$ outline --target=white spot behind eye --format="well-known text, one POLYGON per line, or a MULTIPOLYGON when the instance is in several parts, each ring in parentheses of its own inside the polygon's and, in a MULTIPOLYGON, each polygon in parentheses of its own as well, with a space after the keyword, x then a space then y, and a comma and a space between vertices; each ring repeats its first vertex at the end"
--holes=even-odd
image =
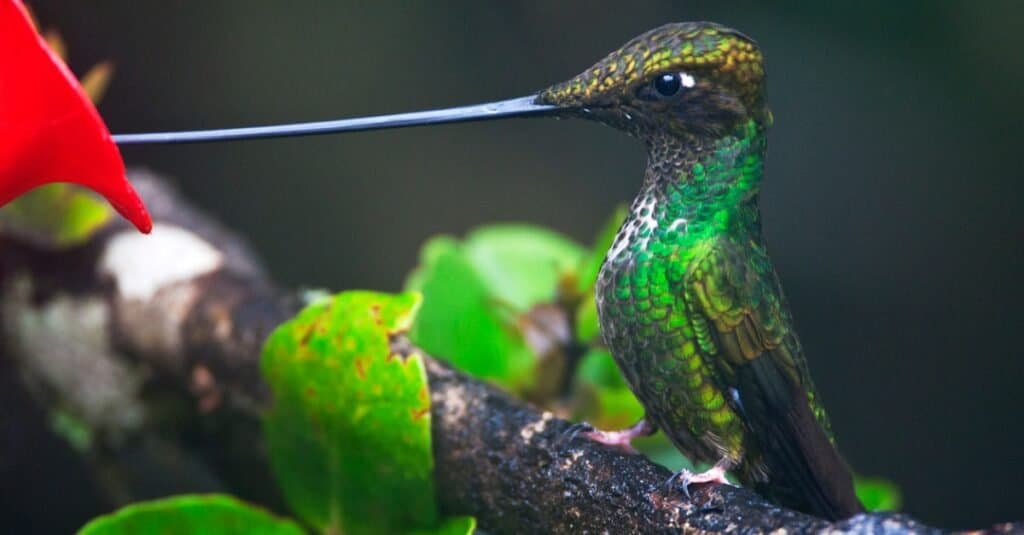
POLYGON ((683 72, 684 73, 680 73, 682 85, 687 88, 692 88, 695 84, 695 78, 691 75, 687 73, 683 72))

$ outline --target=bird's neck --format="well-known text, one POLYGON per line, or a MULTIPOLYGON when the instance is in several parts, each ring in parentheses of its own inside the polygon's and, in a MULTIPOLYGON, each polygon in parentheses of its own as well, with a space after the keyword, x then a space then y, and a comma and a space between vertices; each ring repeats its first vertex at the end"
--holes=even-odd
POLYGON ((757 202, 766 148, 765 128, 753 120, 736 127, 724 135, 682 138, 666 134, 648 138, 649 158, 642 188, 632 204, 629 216, 621 228, 607 259, 643 257, 652 250, 697 243, 707 238, 722 234, 745 235, 760 242, 760 218, 757 202))

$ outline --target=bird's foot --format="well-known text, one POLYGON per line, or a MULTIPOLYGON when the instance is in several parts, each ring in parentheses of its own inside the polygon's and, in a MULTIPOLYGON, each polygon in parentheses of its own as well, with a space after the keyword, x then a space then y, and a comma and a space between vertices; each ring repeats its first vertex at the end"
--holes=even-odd
POLYGON ((586 423, 577 423, 570 427, 566 432, 570 441, 579 435, 583 436, 600 443, 631 454, 638 454, 637 450, 632 445, 632 440, 642 436, 648 436, 656 432, 656 427, 645 419, 642 419, 628 429, 617 431, 601 431, 586 423))
POLYGON ((733 467, 733 462, 727 457, 720 460, 708 470, 696 474, 686 469, 683 469, 669 478, 667 484, 671 487, 678 481, 681 485, 682 491, 688 499, 690 498, 689 485, 694 484, 701 484, 712 483, 730 485, 734 485, 725 478, 725 473, 733 467))

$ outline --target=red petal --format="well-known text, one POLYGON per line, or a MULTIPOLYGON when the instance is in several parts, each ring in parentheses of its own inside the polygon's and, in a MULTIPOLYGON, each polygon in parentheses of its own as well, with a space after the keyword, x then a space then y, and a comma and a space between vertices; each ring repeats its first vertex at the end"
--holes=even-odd
POLYGON ((104 196, 119 212, 142 232, 149 233, 152 223, 143 203, 127 180, 121 156, 100 116, 81 88, 77 80, 60 59, 52 53, 34 29, 20 0, 0 0, 0 206, 38 185, 53 182, 71 182, 85 186, 104 196))

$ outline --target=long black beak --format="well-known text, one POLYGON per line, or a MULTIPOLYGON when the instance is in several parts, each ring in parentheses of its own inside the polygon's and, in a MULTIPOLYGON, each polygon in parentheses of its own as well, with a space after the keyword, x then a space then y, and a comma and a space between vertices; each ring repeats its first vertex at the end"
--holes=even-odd
POLYGON ((558 106, 539 104, 535 103, 537 95, 474 105, 426 111, 325 121, 263 126, 207 130, 129 134, 121 134, 112 136, 116 144, 189 143, 326 134, 330 133, 371 130, 449 123, 479 121, 520 116, 552 114, 558 110, 558 106))

